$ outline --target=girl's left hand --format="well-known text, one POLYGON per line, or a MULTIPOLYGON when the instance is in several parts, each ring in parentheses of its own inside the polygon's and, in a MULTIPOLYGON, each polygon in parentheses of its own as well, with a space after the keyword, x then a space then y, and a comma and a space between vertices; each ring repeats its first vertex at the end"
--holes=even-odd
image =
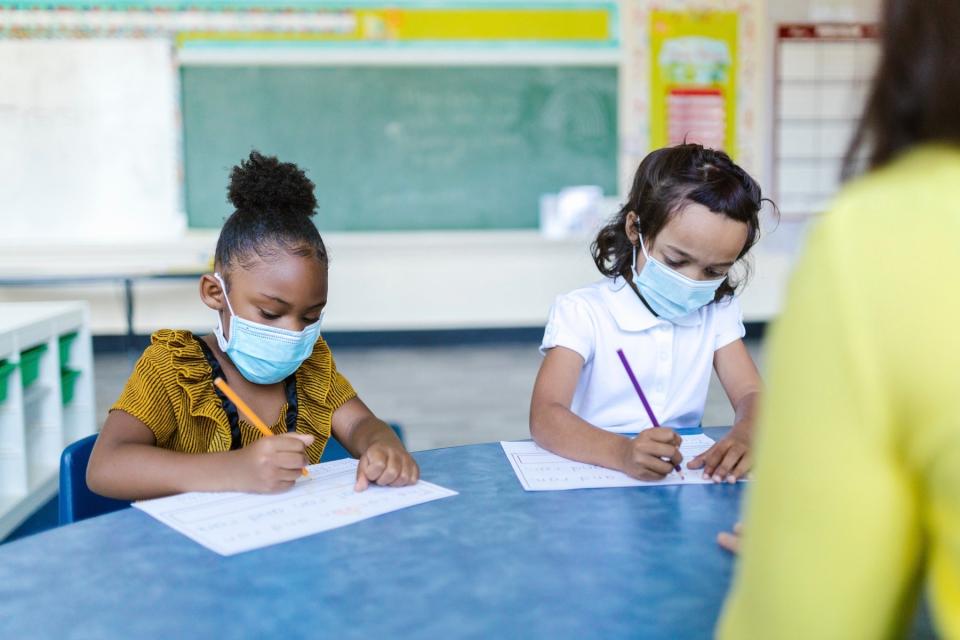
POLYGON ((750 447, 750 438, 745 428, 735 425, 725 437, 716 443, 709 449, 696 457, 687 465, 688 469, 698 469, 703 468, 703 475, 707 478, 712 478, 714 482, 723 482, 734 483, 748 473, 752 465, 752 459, 750 447))
POLYGON ((414 484, 419 480, 419 468, 417 464, 399 441, 393 442, 388 440, 373 442, 361 456, 358 464, 355 491, 363 491, 372 483, 383 486, 387 485, 396 487, 414 484))

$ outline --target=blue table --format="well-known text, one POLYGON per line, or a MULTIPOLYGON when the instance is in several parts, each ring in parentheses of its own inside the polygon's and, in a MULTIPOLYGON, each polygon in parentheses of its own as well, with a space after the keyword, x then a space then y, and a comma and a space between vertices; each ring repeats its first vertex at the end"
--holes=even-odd
MULTIPOLYGON (((5 638, 214 638, 615 638, 709 638, 731 578, 733 559, 714 544, 717 531, 730 528, 737 516, 744 485, 710 485, 524 493, 498 443, 426 451, 415 454, 425 479, 459 491, 460 495, 378 517, 351 526, 232 557, 218 556, 133 508, 120 511, 0 546, 0 637, 5 638)), ((722 430, 707 429, 715 439, 722 430)))

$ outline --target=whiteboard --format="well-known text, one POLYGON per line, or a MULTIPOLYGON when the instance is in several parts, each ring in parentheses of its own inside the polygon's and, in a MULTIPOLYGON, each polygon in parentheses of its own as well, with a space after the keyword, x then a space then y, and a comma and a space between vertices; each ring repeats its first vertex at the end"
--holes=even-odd
POLYGON ((108 241, 178 237, 186 227, 180 193, 177 83, 171 42, 167 39, 64 39, 0 40, 0 235, 5 241, 32 240, 108 241))

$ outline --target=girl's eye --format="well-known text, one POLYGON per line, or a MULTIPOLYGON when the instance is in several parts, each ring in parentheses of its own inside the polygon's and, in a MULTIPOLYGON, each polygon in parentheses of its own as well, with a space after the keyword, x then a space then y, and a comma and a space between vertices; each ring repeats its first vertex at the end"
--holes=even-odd
POLYGON ((681 260, 673 260, 669 258, 665 257, 665 263, 672 268, 675 268, 683 266, 685 262, 681 260))
POLYGON ((303 317, 302 320, 309 325, 311 325, 317 322, 319 318, 311 318, 303 317))
POLYGON ((726 273, 715 270, 707 270, 705 274, 712 278, 716 278, 725 277, 726 273))
POLYGON ((263 318, 266 319, 270 320, 274 320, 278 319, 281 315, 270 313, 262 309, 260 309, 260 313, 263 318))

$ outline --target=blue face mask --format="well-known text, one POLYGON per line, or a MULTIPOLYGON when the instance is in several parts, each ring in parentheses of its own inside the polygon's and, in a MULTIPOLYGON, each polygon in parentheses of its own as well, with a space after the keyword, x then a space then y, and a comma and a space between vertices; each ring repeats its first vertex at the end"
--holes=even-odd
POLYGON ((634 252, 632 268, 634 282, 644 299, 657 316, 670 321, 684 316, 700 308, 713 301, 716 291, 726 278, 702 281, 694 280, 687 277, 653 258, 648 254, 641 236, 639 245, 644 254, 646 261, 640 273, 636 272, 637 249, 634 252))
POLYGON ((225 338, 220 313, 215 333, 220 349, 226 353, 243 377, 256 384, 273 384, 283 380, 296 371, 311 354, 318 338, 323 315, 315 322, 298 332, 287 330, 253 322, 240 317, 234 313, 226 292, 226 286, 219 274, 215 272, 214 276, 221 283, 231 318, 229 339, 225 338))

